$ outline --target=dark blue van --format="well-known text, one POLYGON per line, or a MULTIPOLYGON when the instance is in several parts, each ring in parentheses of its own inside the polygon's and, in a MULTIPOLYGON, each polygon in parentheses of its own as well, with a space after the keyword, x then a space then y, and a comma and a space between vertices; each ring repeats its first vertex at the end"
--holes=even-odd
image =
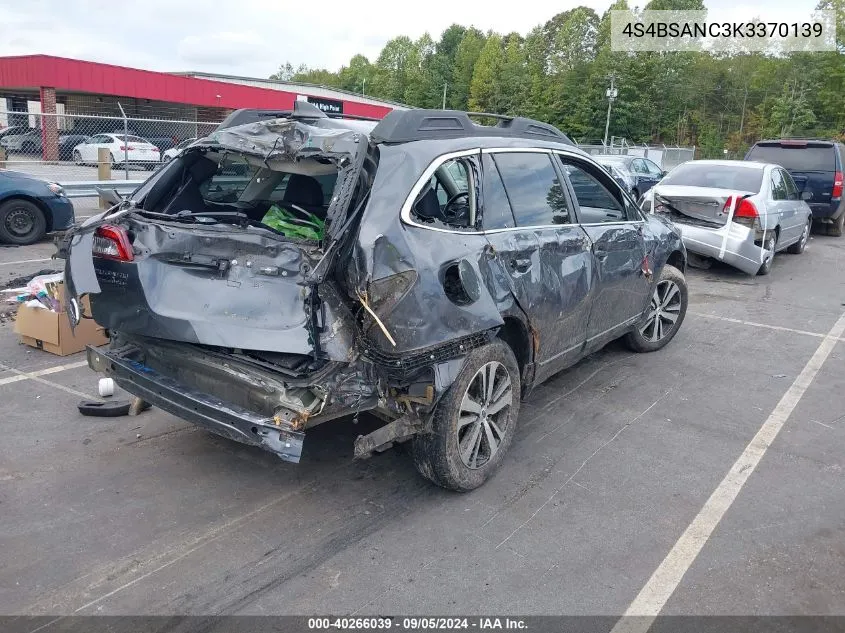
POLYGON ((841 237, 845 223, 845 198, 843 198, 843 164, 845 164, 845 146, 841 143, 824 140, 793 139, 759 141, 745 155, 745 160, 778 164, 787 170, 810 207, 816 224, 820 224, 826 227, 829 234, 841 237))

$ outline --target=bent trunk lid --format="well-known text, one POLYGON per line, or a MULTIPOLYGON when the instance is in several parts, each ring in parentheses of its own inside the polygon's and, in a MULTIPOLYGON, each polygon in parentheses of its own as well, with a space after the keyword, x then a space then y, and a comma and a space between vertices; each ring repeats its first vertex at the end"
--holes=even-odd
POLYGON ((742 197, 753 195, 753 192, 726 190, 728 189, 689 186, 667 186, 656 186, 654 193, 654 207, 656 212, 666 213, 675 223, 708 226, 716 228, 723 226, 728 222, 729 210, 725 205, 731 197, 742 197))

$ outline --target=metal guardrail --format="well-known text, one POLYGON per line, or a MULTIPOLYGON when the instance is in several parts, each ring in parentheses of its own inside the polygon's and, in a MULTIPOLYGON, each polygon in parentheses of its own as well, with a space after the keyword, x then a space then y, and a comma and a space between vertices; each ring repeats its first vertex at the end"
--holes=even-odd
POLYGON ((142 184, 146 181, 144 180, 112 180, 108 181, 67 181, 58 183, 64 190, 66 197, 73 198, 98 197, 100 196, 99 190, 117 191, 117 193, 123 196, 129 195, 142 184))

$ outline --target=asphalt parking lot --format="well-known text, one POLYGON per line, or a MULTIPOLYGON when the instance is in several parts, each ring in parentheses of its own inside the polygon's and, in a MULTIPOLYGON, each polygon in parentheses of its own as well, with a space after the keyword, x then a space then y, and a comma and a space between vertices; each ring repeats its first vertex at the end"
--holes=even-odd
MULTIPOLYGON (((0 325, 0 391, 3 437, 0 447, 0 614, 617 614, 660 610, 664 614, 845 614, 845 339, 845 240, 815 235, 803 256, 778 255, 770 276, 752 278, 725 267, 689 271, 690 311, 678 336, 662 352, 637 356, 615 343, 542 385, 522 407, 517 437, 498 474, 482 488, 464 496, 439 489, 419 477, 401 447, 361 462, 352 459, 352 440, 374 421, 342 419, 309 431, 300 465, 281 462, 272 455, 213 436, 154 409, 136 417, 88 418, 77 413, 77 401, 96 396, 97 377, 78 355, 62 358, 19 345, 10 322, 0 325)), ((0 282, 55 265, 48 242, 25 248, 0 248, 0 282)))

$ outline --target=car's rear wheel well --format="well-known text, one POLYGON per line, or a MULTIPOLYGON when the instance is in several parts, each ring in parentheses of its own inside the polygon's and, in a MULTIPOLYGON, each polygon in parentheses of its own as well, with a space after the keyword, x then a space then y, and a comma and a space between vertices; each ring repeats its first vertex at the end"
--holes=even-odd
POLYGON ((12 200, 22 200, 34 204, 42 213, 46 222, 47 232, 51 232, 53 230, 52 223, 52 215, 46 205, 40 200, 34 197, 24 195, 16 194, 0 199, 0 206, 12 200))
POLYGON ((497 337, 501 339, 510 347, 513 352, 520 370, 520 375, 524 375, 524 369, 531 359, 531 352, 532 348, 530 336, 525 326, 518 318, 512 317, 504 317, 504 324, 498 331, 497 337))
POLYGON ((669 256, 667 260, 667 264, 671 265, 683 273, 685 273, 686 264, 686 260, 683 254, 680 250, 674 250, 669 256))

